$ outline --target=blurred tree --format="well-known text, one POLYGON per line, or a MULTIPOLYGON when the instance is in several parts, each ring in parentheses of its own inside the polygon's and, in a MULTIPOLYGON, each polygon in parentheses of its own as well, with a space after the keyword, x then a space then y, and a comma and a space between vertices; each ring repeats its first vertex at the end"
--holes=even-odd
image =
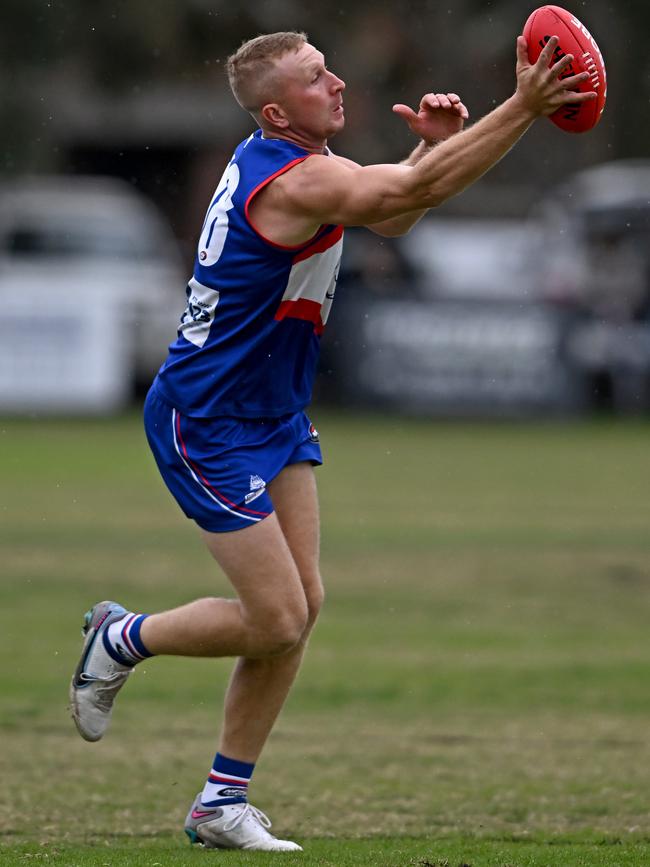
MULTIPOLYGON (((520 0, 414 0, 406 5, 393 0, 358 0, 354 5, 305 5, 295 0, 269 0, 237 4, 223 0, 92 0, 3 0, 0 34, 0 136, 5 174, 28 170, 55 170, 65 165, 72 145, 86 141, 152 148, 174 145, 188 149, 229 149, 250 127, 250 120, 234 106, 222 73, 225 59, 246 37, 278 29, 304 29, 325 52, 332 67, 347 81, 348 126, 334 147, 364 162, 400 159, 414 143, 390 109, 395 100, 415 104, 426 90, 458 91, 475 120, 511 93, 514 86, 514 38, 534 4, 521 6, 520 0)), ((538 190, 581 166, 615 157, 646 155, 650 131, 650 60, 644 46, 650 14, 643 0, 580 0, 575 10, 597 34, 608 65, 610 98, 601 125, 589 135, 568 138, 549 124, 539 124, 533 144, 523 144, 489 176, 496 181, 538 190)))

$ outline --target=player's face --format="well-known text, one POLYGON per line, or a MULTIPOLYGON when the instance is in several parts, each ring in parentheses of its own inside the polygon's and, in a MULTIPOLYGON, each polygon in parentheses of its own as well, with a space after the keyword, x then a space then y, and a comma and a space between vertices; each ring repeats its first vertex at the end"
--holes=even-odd
POLYGON ((297 52, 289 52, 277 60, 277 69, 281 83, 281 93, 278 100, 289 122, 290 128, 301 136, 311 140, 327 139, 343 128, 345 121, 342 103, 342 93, 346 84, 327 68, 322 53, 306 42, 297 52))

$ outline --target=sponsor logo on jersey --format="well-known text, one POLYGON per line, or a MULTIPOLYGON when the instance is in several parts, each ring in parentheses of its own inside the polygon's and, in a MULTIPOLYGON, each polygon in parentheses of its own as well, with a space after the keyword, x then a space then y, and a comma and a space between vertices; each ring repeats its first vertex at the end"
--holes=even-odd
POLYGON ((310 424, 309 431, 309 437, 311 442, 315 443, 319 443, 320 439, 319 438, 319 434, 313 424, 310 424))
POLYGON ((187 305, 181 317, 180 324, 180 329, 185 339, 201 348, 206 342, 220 297, 219 290, 203 285, 193 277, 189 282, 186 289, 187 305))

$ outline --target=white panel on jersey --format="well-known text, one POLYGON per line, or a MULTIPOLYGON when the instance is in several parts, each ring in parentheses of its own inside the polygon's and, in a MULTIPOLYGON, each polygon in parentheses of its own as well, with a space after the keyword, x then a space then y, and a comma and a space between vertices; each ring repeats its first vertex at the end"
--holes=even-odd
POLYGON ((198 347, 203 347, 208 336, 215 314, 216 308, 220 298, 219 292, 198 282, 195 278, 190 278, 187 289, 188 299, 186 308, 181 318, 179 329, 187 340, 198 347))
POLYGON ((300 299, 310 300, 322 305, 321 318, 324 325, 327 320, 334 296, 343 244, 342 237, 337 243, 323 252, 316 254, 293 265, 282 301, 296 301, 300 299))

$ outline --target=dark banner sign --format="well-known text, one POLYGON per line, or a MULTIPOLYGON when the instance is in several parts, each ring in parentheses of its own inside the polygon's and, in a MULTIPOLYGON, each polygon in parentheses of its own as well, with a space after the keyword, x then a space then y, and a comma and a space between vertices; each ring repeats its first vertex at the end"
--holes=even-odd
POLYGON ((578 412, 585 407, 584 379, 566 356, 565 345, 572 321, 560 310, 535 303, 434 300, 430 301, 365 298, 342 304, 334 326, 338 332, 336 358, 331 354, 339 386, 346 398, 359 402, 381 404, 416 412, 497 416, 578 412))

